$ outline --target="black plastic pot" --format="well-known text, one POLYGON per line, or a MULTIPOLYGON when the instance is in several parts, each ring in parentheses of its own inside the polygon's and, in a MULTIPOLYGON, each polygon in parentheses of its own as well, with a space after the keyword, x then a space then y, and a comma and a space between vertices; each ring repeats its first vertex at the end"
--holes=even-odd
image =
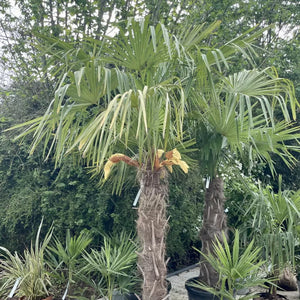
MULTIPOLYGON (((114 297, 113 295, 113 300, 138 300, 138 298, 134 293, 131 293, 123 295, 119 295, 117 296, 121 298, 114 298, 115 296, 114 297)), ((168 292, 169 293, 171 289, 171 283, 170 281, 166 279, 168 292)))
POLYGON ((188 299, 191 300, 216 300, 220 299, 220 298, 211 293, 208 292, 196 287, 190 285, 197 282, 198 278, 192 278, 188 280, 187 280, 185 284, 185 287, 188 293, 188 299))
POLYGON ((134 293, 125 294, 121 294, 117 293, 112 296, 112 300, 138 300, 138 299, 134 293))
POLYGON ((124 295, 124 300, 138 300, 137 296, 133 293, 128 294, 124 295))

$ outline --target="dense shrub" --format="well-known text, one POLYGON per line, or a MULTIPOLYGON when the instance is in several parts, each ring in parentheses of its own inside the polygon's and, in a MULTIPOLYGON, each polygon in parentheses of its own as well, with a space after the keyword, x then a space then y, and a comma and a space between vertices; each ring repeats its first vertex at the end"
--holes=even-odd
MULTIPOLYGON (((83 166, 74 166, 71 158, 67 158, 63 166, 59 169, 54 170, 54 166, 51 161, 43 162, 39 155, 28 157, 25 144, 21 149, 18 144, 12 143, 8 135, 0 141, 1 149, 9 150, 10 156, 3 152, 4 159, 0 161, 1 182, 0 187, 1 200, 0 205, 0 245, 4 246, 13 251, 22 251, 30 245, 30 241, 34 239, 34 234, 44 216, 44 228, 49 228, 54 221, 55 235, 59 238, 63 238, 67 229, 70 229, 72 234, 78 234, 85 228, 89 229, 94 237, 92 246, 99 246, 102 241, 101 233, 117 233, 123 230, 130 232, 135 229, 135 222, 137 215, 136 210, 132 205, 138 191, 137 185, 133 179, 133 184, 130 188, 126 188, 121 195, 112 195, 112 188, 108 183, 100 187, 98 180, 92 179, 83 166)), ((169 205, 170 225, 167 242, 167 255, 171 258, 169 266, 173 269, 184 264, 190 263, 189 257, 192 246, 198 240, 197 233, 199 227, 202 203, 198 169, 187 176, 179 174, 180 178, 175 178, 170 184, 170 201, 169 205)))

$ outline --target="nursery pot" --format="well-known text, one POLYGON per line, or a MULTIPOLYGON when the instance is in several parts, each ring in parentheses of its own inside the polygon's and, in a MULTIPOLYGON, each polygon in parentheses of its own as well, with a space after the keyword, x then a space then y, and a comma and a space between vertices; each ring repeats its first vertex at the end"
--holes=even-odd
POLYGON ((190 286, 192 285, 190 284, 197 283, 198 277, 194 278, 192 278, 186 281, 185 286, 186 289, 188 293, 188 299, 191 300, 217 300, 220 298, 211 293, 203 290, 194 286, 190 286))
MULTIPOLYGON (((114 294, 112 299, 115 300, 138 300, 138 298, 134 293, 122 294, 124 295, 116 293, 114 294)), ((169 293, 171 289, 171 283, 170 281, 166 279, 167 284, 167 288, 168 292, 169 293)), ((142 299, 141 296, 140 299, 142 299)))
POLYGON ((138 300, 137 296, 133 293, 129 293, 131 294, 126 294, 124 299, 127 300, 138 300))
POLYGON ((113 294, 112 299, 113 300, 138 300, 138 299, 134 293, 124 294, 122 294, 117 292, 113 294))

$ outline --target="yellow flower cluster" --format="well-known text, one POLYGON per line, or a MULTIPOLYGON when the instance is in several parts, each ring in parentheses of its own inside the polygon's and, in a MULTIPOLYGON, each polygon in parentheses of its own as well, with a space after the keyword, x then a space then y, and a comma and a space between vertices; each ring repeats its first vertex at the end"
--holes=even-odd
MULTIPOLYGON (((177 165, 185 172, 183 173, 188 173, 188 169, 189 167, 185 161, 181 160, 181 155, 177 149, 176 148, 164 154, 167 159, 161 162, 160 165, 161 167, 165 165, 172 174, 173 169, 172 168, 173 165, 177 165)), ((158 158, 161 158, 164 152, 161 148, 157 152, 158 158)))

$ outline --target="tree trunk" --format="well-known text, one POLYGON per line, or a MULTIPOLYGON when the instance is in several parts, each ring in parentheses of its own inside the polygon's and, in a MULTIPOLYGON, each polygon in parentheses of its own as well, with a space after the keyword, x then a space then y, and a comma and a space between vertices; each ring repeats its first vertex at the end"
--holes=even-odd
MULTIPOLYGON (((216 177, 212 179, 209 187, 206 191, 205 196, 205 202, 203 218, 203 224, 200 233, 200 237, 202 244, 202 248, 201 250, 204 254, 213 253, 213 242, 216 238, 221 241, 223 240, 222 231, 227 235, 227 219, 226 215, 224 211, 224 205, 226 200, 224 194, 223 179, 216 177)), ((199 280, 204 283, 212 287, 216 287, 219 280, 219 276, 217 272, 213 269, 209 263, 204 260, 200 264, 200 273, 199 280)))
POLYGON ((162 300, 167 296, 166 277, 167 271, 165 257, 165 238, 168 225, 168 221, 166 217, 166 209, 168 197, 168 181, 164 170, 155 171, 149 170, 142 170, 140 173, 140 179, 141 193, 139 202, 137 228, 138 236, 141 242, 142 249, 138 256, 138 265, 143 277, 143 289, 142 300, 162 300))

